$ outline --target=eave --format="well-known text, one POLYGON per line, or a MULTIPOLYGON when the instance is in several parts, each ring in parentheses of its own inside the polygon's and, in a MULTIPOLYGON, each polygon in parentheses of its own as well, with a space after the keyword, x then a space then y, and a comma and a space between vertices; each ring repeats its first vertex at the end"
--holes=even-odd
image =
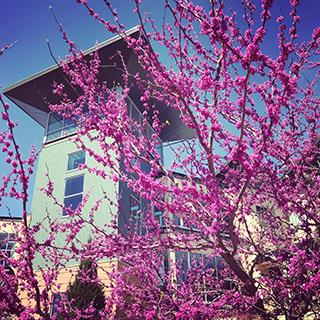
MULTIPOLYGON (((44 128, 46 127, 47 115, 50 112, 49 105, 59 103, 59 97, 52 92, 52 83, 63 83, 68 95, 72 99, 76 99, 77 95, 72 87, 68 82, 60 66, 54 65, 14 84, 4 89, 3 93, 8 98, 33 119, 44 128)), ((138 72, 145 76, 146 74, 139 64, 137 57, 133 50, 127 47, 126 42, 118 35, 97 45, 83 52, 87 58, 91 52, 98 51, 102 66, 114 65, 120 68, 122 64, 121 60, 117 52, 121 52, 123 58, 130 74, 134 74, 138 72)), ((160 121, 165 124, 160 136, 163 142, 188 139, 196 137, 194 131, 183 124, 178 111, 163 104, 157 103, 160 121)), ((122 80, 121 71, 116 68, 112 68, 112 73, 109 68, 104 67, 99 69, 99 81, 108 83, 110 87, 117 83, 121 84, 122 80)), ((139 109, 143 112, 143 107, 140 101, 141 92, 135 83, 132 80, 132 88, 130 92, 130 97, 139 109)), ((131 37, 139 37, 139 27, 137 26, 125 32, 131 37)))

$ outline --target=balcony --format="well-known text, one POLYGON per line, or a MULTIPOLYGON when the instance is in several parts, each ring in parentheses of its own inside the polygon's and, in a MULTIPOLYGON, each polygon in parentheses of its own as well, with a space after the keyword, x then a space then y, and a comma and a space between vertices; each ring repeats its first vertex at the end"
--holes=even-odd
MULTIPOLYGON (((45 132, 44 143, 46 143, 60 139, 71 135, 77 132, 78 126, 75 121, 71 119, 67 119, 58 114, 54 112, 48 112, 48 118, 45 132)), ((142 133, 141 130, 143 123, 143 117, 140 111, 131 99, 128 96, 127 100, 128 108, 128 114, 130 118, 134 120, 137 125, 132 128, 135 131, 137 135, 145 135, 148 139, 152 139, 152 136, 155 132, 149 123, 147 124, 142 133)), ((163 148, 161 139, 159 138, 159 142, 157 146, 157 152, 163 160, 163 148)))
POLYGON ((66 137, 76 132, 77 130, 77 125, 73 120, 64 118, 56 113, 51 111, 48 115, 48 119, 45 136, 45 143, 53 141, 59 139, 63 137, 66 137))

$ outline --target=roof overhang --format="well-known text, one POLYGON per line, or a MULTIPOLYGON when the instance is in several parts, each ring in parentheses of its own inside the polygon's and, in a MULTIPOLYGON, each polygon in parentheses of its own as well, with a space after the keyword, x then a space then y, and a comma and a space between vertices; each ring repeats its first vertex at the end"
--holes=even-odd
MULTIPOLYGON (((70 99, 76 99, 77 96, 74 90, 68 82, 61 68, 57 64, 4 89, 3 93, 8 98, 44 128, 46 125, 48 112, 50 112, 49 105, 59 103, 59 97, 52 92, 52 83, 63 83, 70 99)), ((116 53, 120 52, 130 74, 140 73, 143 77, 147 74, 140 66, 136 55, 132 49, 128 48, 126 43, 122 38, 120 34, 83 52, 89 58, 89 54, 97 50, 98 51, 102 66, 99 71, 99 81, 107 82, 111 88, 115 83, 122 83, 122 73, 119 69, 123 66, 120 56, 116 53)), ((186 126, 180 118, 179 111, 169 107, 161 103, 156 103, 159 113, 160 121, 165 124, 160 136, 163 142, 188 139, 196 137, 194 131, 186 126)), ((143 112, 143 107, 140 101, 141 92, 136 84, 132 80, 130 93, 130 97, 139 109, 143 112)), ((139 28, 135 27, 125 32, 131 37, 139 37, 139 28)))

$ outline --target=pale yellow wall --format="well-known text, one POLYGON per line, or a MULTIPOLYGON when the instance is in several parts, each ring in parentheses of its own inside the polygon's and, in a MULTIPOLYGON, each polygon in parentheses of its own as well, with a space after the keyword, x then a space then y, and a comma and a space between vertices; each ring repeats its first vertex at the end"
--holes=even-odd
POLYGON ((0 232, 11 233, 17 233, 21 227, 21 224, 22 222, 18 220, 13 220, 9 218, 7 219, 2 219, 4 218, 0 219, 0 232))
MULTIPOLYGON (((57 279, 54 284, 53 289, 54 293, 61 292, 65 292, 67 289, 70 282, 73 282, 78 271, 78 265, 74 265, 66 268, 61 269, 58 274, 57 279)), ((111 290, 111 284, 110 279, 108 275, 113 269, 118 267, 118 262, 115 260, 111 260, 109 261, 99 262, 97 270, 99 279, 100 279, 104 286, 104 290, 106 298, 110 294, 111 290)), ((35 300, 29 301, 26 292, 20 291, 20 296, 22 301, 25 306, 33 307, 35 303, 35 300)), ((37 271, 36 274, 38 280, 40 291, 44 290, 44 280, 41 271, 37 271)))
MULTIPOLYGON (((21 230, 22 225, 22 221, 18 220, 13 220, 9 218, 1 218, 0 221, 0 232, 3 233, 19 234, 21 230)), ((16 257, 16 253, 14 251, 13 256, 14 257, 16 257)), ((14 249, 16 248, 17 244, 15 244, 15 248, 14 249)))

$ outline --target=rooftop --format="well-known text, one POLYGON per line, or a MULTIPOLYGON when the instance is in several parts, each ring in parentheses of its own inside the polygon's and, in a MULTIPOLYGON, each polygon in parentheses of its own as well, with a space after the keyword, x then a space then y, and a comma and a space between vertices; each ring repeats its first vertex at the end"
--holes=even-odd
MULTIPOLYGON (((52 86, 53 82, 62 83, 64 84, 70 98, 75 99, 77 98, 76 94, 66 79, 60 66, 54 65, 14 84, 4 89, 3 93, 8 98, 44 128, 46 127, 48 114, 50 112, 49 105, 58 103, 60 98, 52 93, 52 86)), ((132 49, 128 48, 125 41, 121 35, 117 35, 83 52, 86 57, 94 51, 98 51, 102 64, 110 64, 121 67, 122 63, 120 57, 116 53, 120 51, 128 69, 131 74, 139 72, 142 76, 147 74, 139 64, 137 56, 132 49)), ((158 108, 160 121, 167 125, 161 132, 160 138, 164 142, 194 138, 195 135, 193 130, 184 125, 179 116, 179 111, 157 102, 156 104, 158 108)), ((99 81, 107 82, 110 87, 115 83, 122 83, 121 71, 114 67, 110 73, 110 68, 100 68, 98 77, 99 81)), ((130 97, 140 110, 143 111, 143 107, 140 101, 141 92, 136 85, 133 81, 130 93, 130 97)), ((126 35, 137 38, 140 35, 138 26, 126 31, 126 35)))

